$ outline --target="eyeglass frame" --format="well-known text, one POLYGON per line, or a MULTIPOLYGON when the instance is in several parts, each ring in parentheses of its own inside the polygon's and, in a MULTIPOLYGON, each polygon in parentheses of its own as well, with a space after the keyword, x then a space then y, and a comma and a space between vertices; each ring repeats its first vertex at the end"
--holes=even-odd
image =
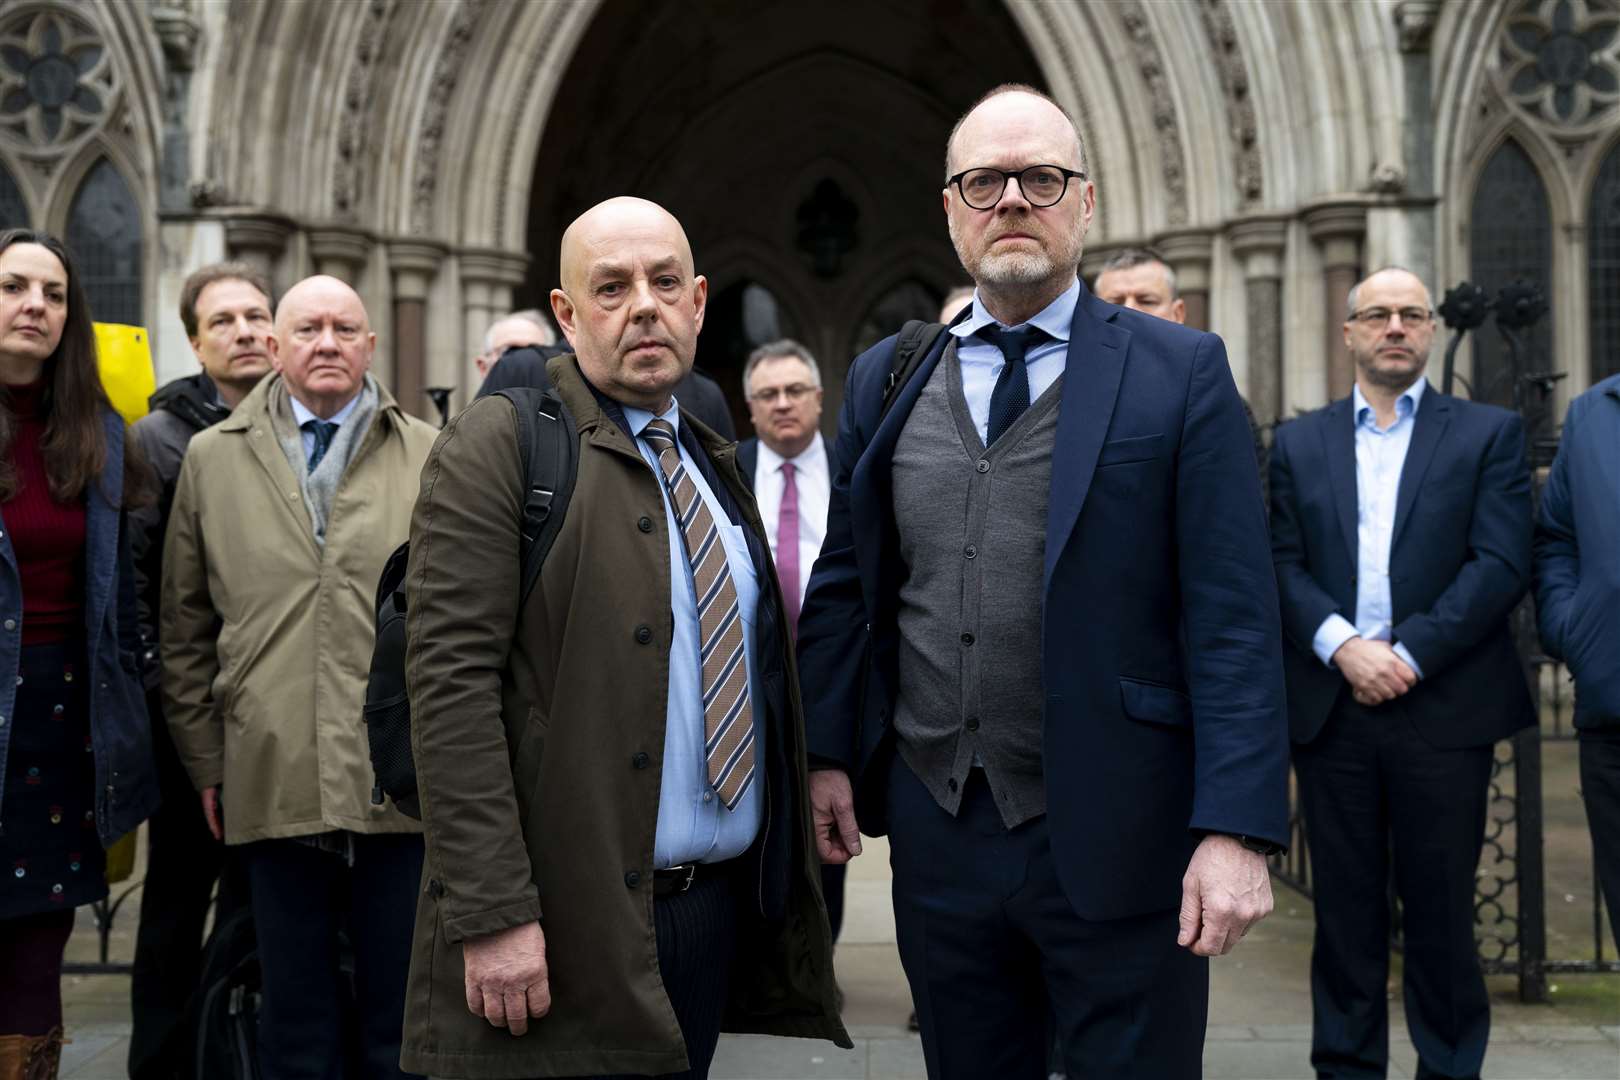
POLYGON ((947 187, 955 186, 965 206, 979 212, 987 212, 994 209, 1004 195, 1008 180, 1017 180, 1021 197, 1033 207, 1044 208, 1057 205, 1066 195, 1070 180, 1077 178, 1086 182, 1089 178, 1087 173, 1048 163, 1036 163, 1019 170, 1005 170, 984 166, 972 167, 947 178, 947 187), (1050 203, 1038 203, 1028 195, 1022 180, 1023 174, 1033 169, 1050 169, 1058 172, 1064 176, 1064 185, 1057 197, 1050 203), (1002 177, 1002 186, 995 198, 988 206, 981 207, 971 204, 962 186, 962 179, 971 172, 998 172, 1002 177))
POLYGON ((807 383, 797 383, 782 387, 775 387, 752 392, 748 396, 748 400, 761 405, 772 405, 780 396, 792 405, 802 401, 812 393, 822 388, 818 385, 807 383))
POLYGON ((1432 308, 1418 308, 1414 306, 1403 308, 1383 308, 1375 306, 1349 313, 1345 321, 1371 329, 1387 326, 1391 315, 1398 316, 1403 327, 1416 326, 1427 326, 1433 323, 1436 314, 1432 308), (1367 314, 1382 310, 1386 313, 1381 320, 1370 320, 1366 318, 1367 314), (1422 311, 1423 315, 1419 318, 1409 319, 1405 313, 1409 311, 1422 311))

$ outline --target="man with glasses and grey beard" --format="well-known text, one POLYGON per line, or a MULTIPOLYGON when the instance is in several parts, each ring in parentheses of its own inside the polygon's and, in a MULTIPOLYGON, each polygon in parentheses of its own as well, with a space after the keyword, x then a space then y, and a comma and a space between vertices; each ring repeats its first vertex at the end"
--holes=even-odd
POLYGON ((897 336, 854 360, 840 417, 827 532, 798 625, 817 844, 826 862, 860 854, 859 832, 889 835, 898 944, 917 1010, 930 1078, 1045 1077, 1054 1021, 1064 1069, 1071 1077, 1183 1080, 1200 1076, 1210 956, 1226 954, 1272 906, 1265 856, 1287 840, 1286 759, 1280 633, 1260 490, 1239 401, 1219 338, 1100 302, 1076 277, 1096 198, 1077 126, 1054 100, 1028 86, 996 87, 960 120, 947 142, 942 203, 951 239, 976 288, 973 306, 897 377, 897 336))
POLYGON ((1316 935, 1312 959, 1313 1065, 1319 1078, 1384 1077, 1388 1061, 1387 982, 1391 869, 1401 907, 1406 1018, 1423 1078, 1478 1078, 1489 1036, 1489 1004, 1474 941, 1474 877, 1484 834, 1494 743, 1535 720, 1508 618, 1531 581, 1531 500, 1522 423, 1513 412, 1448 396, 1428 386, 1423 376, 1435 331, 1430 295, 1421 280, 1405 269, 1387 267, 1351 289, 1343 334, 1357 371, 1353 395, 1277 428, 1271 456, 1272 535, 1284 630, 1289 720, 1315 893, 1316 935))

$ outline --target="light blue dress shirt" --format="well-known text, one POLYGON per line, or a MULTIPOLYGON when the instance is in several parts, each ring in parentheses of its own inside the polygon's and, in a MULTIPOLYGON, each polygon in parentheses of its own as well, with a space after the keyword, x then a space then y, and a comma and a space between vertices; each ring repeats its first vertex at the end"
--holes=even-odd
MULTIPOLYGON (((976 289, 970 315, 949 330, 957 339, 957 354, 962 376, 962 386, 971 417, 982 440, 986 439, 992 393, 1005 361, 998 348, 977 336, 979 330, 999 325, 985 308, 976 289)), ((1037 400, 1062 374, 1066 367, 1070 328, 1081 289, 1077 278, 1066 291, 1024 325, 1034 325, 1052 337, 1030 351, 1025 358, 1031 403, 1037 400)))
MULTIPOLYGON (((1374 410, 1356 385, 1353 391, 1352 414, 1354 420, 1358 514, 1358 553, 1356 615, 1354 625, 1337 612, 1327 616, 1314 636, 1313 650, 1323 663, 1331 666, 1331 657, 1348 639, 1358 636, 1370 640, 1391 641, 1393 614, 1389 577, 1389 564, 1400 478, 1411 440, 1416 413, 1427 384, 1421 377, 1396 400, 1396 421, 1387 429, 1379 429, 1374 410)), ((1392 648, 1420 679, 1423 672, 1404 644, 1397 642, 1392 648)))
MULTIPOLYGON (((299 430, 306 463, 315 448, 315 436, 313 431, 304 427, 309 420, 322 420, 293 395, 289 394, 295 422, 299 430)), ((330 418, 325 418, 330 422, 342 426, 354 412, 363 394, 363 387, 349 402, 330 418)))
POLYGON ((668 531, 673 621, 660 800, 655 838, 655 866, 662 868, 694 862, 716 862, 742 855, 757 836, 763 815, 764 725, 758 722, 760 695, 756 648, 758 583, 742 525, 733 525, 679 438, 679 410, 675 403, 660 417, 675 428, 677 449, 691 479, 718 526, 739 603, 751 700, 755 703, 755 779, 733 810, 728 812, 708 781, 697 602, 691 567, 670 494, 653 449, 639 436, 655 414, 625 405, 622 409, 642 456, 660 479, 668 531))

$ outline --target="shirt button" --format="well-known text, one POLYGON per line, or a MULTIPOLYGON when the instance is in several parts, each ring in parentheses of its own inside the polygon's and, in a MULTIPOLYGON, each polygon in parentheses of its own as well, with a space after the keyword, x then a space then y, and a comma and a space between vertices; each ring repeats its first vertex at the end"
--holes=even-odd
POLYGON ((641 876, 637 870, 630 870, 624 874, 624 881, 627 887, 633 889, 638 888, 641 881, 641 876))
POLYGON ((638 523, 638 529, 644 533, 650 533, 653 529, 653 524, 651 518, 644 515, 639 518, 638 523))
POLYGON ((969 560, 976 558, 977 550, 975 545, 969 544, 964 548, 964 556, 969 560))
POLYGON ((961 643, 970 647, 975 641, 975 636, 971 633, 963 632, 960 637, 961 643))
POLYGON ((645 645, 651 642, 653 635, 651 628, 644 624, 637 626, 635 633, 635 639, 637 642, 645 645))
POLYGON ((947 787, 949 791, 955 793, 958 789, 958 781, 953 778, 947 781, 947 787))
POLYGON ((14 619, 6 619, 4 623, 4 628, 9 631, 15 630, 17 624, 14 619))
POLYGON ((976 731, 979 729, 980 723, 979 719, 975 717, 970 717, 965 722, 965 728, 969 731, 976 731))
POLYGON ((650 762, 649 754, 643 752, 636 752, 631 759, 632 768, 639 770, 647 768, 650 762))
POLYGON ((987 460, 981 459, 975 465, 977 472, 981 474, 988 473, 990 470, 990 464, 987 460))
POLYGON ((714 797, 713 792, 709 791, 705 791, 702 796, 702 802, 706 804, 711 803, 714 797))

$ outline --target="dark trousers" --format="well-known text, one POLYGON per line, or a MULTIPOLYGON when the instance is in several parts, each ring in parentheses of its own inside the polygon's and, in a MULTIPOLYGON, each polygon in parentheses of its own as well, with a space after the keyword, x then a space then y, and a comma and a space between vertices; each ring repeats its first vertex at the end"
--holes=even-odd
POLYGON ((1598 879, 1607 907, 1612 932, 1620 939, 1620 731, 1609 730, 1599 734, 1583 733, 1580 740, 1580 778, 1593 846, 1598 879))
POLYGON ((1418 1078, 1477 1078, 1486 1051, 1490 1024, 1488 999, 1474 937, 1475 872, 1482 847, 1493 747, 1442 750, 1429 745, 1414 729, 1404 701, 1368 710, 1344 695, 1316 740, 1293 749, 1307 831, 1317 920, 1311 974, 1313 1001, 1313 1064, 1320 1080, 1386 1077, 1388 1058, 1387 984, 1390 934, 1390 871, 1401 904, 1406 1018, 1419 1059, 1418 1078))
POLYGON ((1088 1080, 1183 1080, 1200 1077, 1208 991, 1208 962, 1177 946, 1177 910, 1106 922, 1085 921, 1074 912, 1057 879, 1047 820, 1040 817, 1009 831, 1004 827, 981 769, 971 771, 957 816, 945 813, 897 753, 891 768, 888 796, 893 891, 899 948, 917 1010, 928 1074, 932 1080, 1033 1080, 1046 1077, 1054 1022, 1067 1075, 1088 1080))
MULTIPOLYGON (((660 974, 684 1039, 690 1068, 680 1073, 662 1075, 655 1080, 706 1080, 717 1045, 729 986, 729 973, 736 944, 739 883, 728 873, 718 872, 699 877, 686 892, 656 897, 654 904, 655 928, 660 974)), ((647 1078, 624 1075, 588 1078, 581 1080, 643 1080, 647 1078)))
POLYGON ((43 1036, 62 1024, 61 974, 65 948, 74 927, 75 913, 73 908, 62 908, 0 920, 0 997, 0 1035, 43 1036))
POLYGON ((354 836, 354 866, 348 866, 342 856, 289 839, 263 841, 243 846, 255 920, 263 985, 259 1035, 260 1062, 264 1080, 400 1080, 399 1058, 406 982, 423 857, 421 836, 390 834, 354 836), (339 932, 345 933, 354 953, 352 992, 341 964, 339 932), (350 1072, 345 1063, 352 1058, 358 1067, 350 1072))
POLYGON ((821 864, 821 879, 824 897, 828 913, 831 932, 831 939, 835 945, 841 931, 844 912, 844 897, 847 872, 847 864, 821 864))
MULTIPOLYGON (((148 821, 148 862, 144 881, 131 984, 132 1027, 128 1064, 131 1080, 170 1080, 191 1075, 192 1033, 186 1027, 187 1011, 200 979, 204 927, 214 886, 220 875, 225 848, 208 830, 198 797, 178 757, 161 712, 160 695, 147 694, 162 804, 148 821)), ((222 914, 232 890, 221 887, 222 914)))

